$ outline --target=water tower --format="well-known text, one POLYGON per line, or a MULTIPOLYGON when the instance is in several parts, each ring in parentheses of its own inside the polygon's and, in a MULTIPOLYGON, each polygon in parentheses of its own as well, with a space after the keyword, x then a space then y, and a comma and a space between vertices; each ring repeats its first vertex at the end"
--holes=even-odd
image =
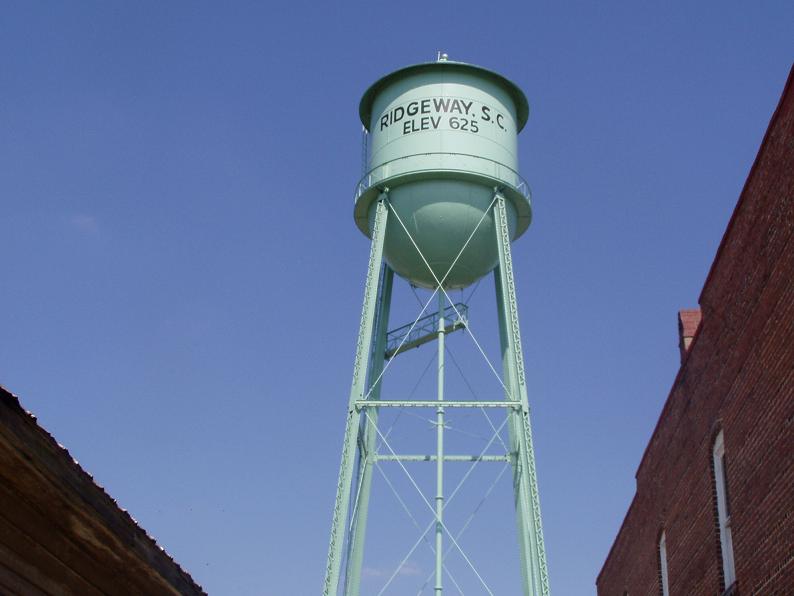
POLYGON ((515 84, 495 72, 469 64, 452 61, 441 53, 436 61, 402 68, 378 80, 365 92, 358 108, 365 131, 366 171, 355 191, 354 218, 357 226, 371 241, 371 245, 336 496, 323 594, 359 595, 373 463, 378 460, 431 462, 436 468, 435 499, 423 498, 433 517, 435 565, 433 594, 444 591, 443 546, 458 546, 444 522, 444 467, 449 461, 502 459, 512 466, 523 594, 549 595, 548 580, 511 253, 511 242, 525 232, 531 221, 530 190, 518 172, 517 136, 527 121, 529 109, 525 95, 515 84), (504 391, 504 399, 481 401, 450 399, 444 395, 445 335, 467 326, 467 306, 450 300, 449 290, 467 287, 493 271, 502 361, 502 375, 492 368, 504 391), (444 451, 445 413, 451 408, 504 408, 509 436, 509 452, 502 457, 469 458, 444 451), (433 341, 438 343, 437 395, 431 400, 381 400, 381 381, 392 360, 407 349, 433 341), (435 411, 436 453, 419 456, 395 453, 389 446, 386 453, 378 453, 378 445, 389 445, 377 422, 382 408, 429 408, 435 411), (394 273, 413 285, 434 291, 412 324, 388 331, 394 273))

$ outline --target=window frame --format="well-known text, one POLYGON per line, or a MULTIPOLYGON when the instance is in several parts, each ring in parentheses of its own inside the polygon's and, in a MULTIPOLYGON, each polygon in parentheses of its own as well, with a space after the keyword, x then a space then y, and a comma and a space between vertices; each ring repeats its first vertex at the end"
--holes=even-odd
POLYGON ((717 503, 718 526, 724 583, 726 591, 735 583, 736 579, 734 555, 733 550, 729 495, 727 483, 724 434, 721 429, 714 440, 712 452, 714 479, 714 483, 717 503))
POLYGON ((662 531, 658 542, 659 562, 660 585, 661 591, 661 596, 670 596, 669 587, 668 564, 667 560, 666 537, 665 531, 662 531))

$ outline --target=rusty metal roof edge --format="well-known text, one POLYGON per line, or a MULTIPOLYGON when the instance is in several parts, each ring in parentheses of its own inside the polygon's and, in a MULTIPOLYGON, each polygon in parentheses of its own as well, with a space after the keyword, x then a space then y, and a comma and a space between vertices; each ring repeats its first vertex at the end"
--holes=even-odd
POLYGON ((154 537, 133 518, 129 511, 119 505, 118 501, 109 494, 94 478, 91 474, 87 472, 71 454, 66 447, 61 444, 44 428, 38 424, 36 415, 23 407, 19 397, 0 384, 0 399, 8 402, 28 418, 40 432, 44 439, 52 444, 65 456, 68 463, 77 469, 79 473, 86 477, 95 488, 110 501, 113 505, 129 522, 139 532, 158 550, 166 556, 181 574, 200 591, 206 595, 204 588, 194 580, 191 574, 178 563, 157 541, 154 537))

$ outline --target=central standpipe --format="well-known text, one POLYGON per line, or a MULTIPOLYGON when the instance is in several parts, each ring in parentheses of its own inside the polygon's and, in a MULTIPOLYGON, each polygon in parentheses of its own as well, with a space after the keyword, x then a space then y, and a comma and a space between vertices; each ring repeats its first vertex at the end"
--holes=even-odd
MULTIPOLYGON (((444 460, 444 408, 440 404, 436 410, 437 444, 437 490, 435 500, 436 528, 435 535, 435 584, 434 591, 437 596, 441 594, 443 589, 442 581, 443 559, 443 522, 442 518, 444 505, 443 480, 444 460)), ((437 399, 441 404, 444 400, 444 367, 445 345, 445 323, 443 314, 445 309, 444 293, 439 289, 439 303, 438 310, 439 314, 438 339, 438 382, 437 399)))

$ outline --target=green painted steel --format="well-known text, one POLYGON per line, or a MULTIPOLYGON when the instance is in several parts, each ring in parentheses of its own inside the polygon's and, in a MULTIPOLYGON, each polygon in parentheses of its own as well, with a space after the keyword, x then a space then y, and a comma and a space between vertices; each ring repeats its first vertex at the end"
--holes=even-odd
MULTIPOLYGON (((447 573, 455 588, 462 591, 445 565, 445 558, 454 545, 489 595, 491 591, 444 522, 444 465, 448 462, 511 462, 523 595, 550 596, 526 382, 510 243, 527 229, 531 216, 528 188, 517 172, 516 137, 529 115, 525 96, 516 86, 496 73, 471 65, 443 60, 435 63, 412 66, 384 77, 366 92, 360 106, 362 120, 372 134, 367 174, 357 188, 355 216, 358 227, 372 239, 334 509, 323 595, 359 596, 374 465, 389 461, 402 468, 417 491, 422 492, 402 462, 434 462, 436 467, 435 504, 421 497, 435 516, 413 548, 435 527, 434 556, 434 594, 443 595, 443 573, 447 573), (493 270, 505 394, 503 401, 445 399, 445 334, 467 326, 465 305, 452 303, 445 289, 464 287, 493 270), (381 399, 382 379, 397 353, 437 340, 437 395, 435 400, 381 399), (378 427, 380 408, 436 408, 436 453, 427 455, 397 454, 378 427), (444 453, 445 415, 448 408, 504 408, 506 419, 479 455, 453 455, 444 453), (438 312, 426 315, 427 303, 412 324, 388 332, 394 273, 413 283, 438 290, 438 312), (506 424, 510 435, 505 455, 484 454, 506 424), (377 453, 380 442, 388 449, 388 454, 377 453)), ((380 592, 385 592, 399 571, 399 566, 380 592)), ((489 360, 468 330, 484 357, 489 360)))
MULTIPOLYGON (((360 582, 372 480, 372 468, 375 458, 377 434, 374 425, 378 421, 377 410, 373 410, 369 417, 361 420, 358 435, 364 439, 359 451, 357 476, 357 490, 351 515, 351 529, 348 547, 347 569, 345 575, 346 595, 357 596, 360 592, 360 582)), ((375 401, 379 400, 381 388, 380 380, 384 365, 384 360, 381 356, 384 352, 387 340, 390 307, 394 273, 387 265, 383 263, 380 280, 377 303, 373 349, 370 359, 370 367, 367 379, 367 392, 371 394, 368 399, 375 401)))
MULTIPOLYGON (((362 121, 369 132, 368 171, 356 189, 354 216, 358 227, 369 236, 373 230, 374 216, 373 203, 387 188, 391 203, 426 257, 436 276, 441 279, 480 218, 486 213, 486 220, 444 283, 445 289, 466 287, 492 270, 498 261, 492 216, 488 210, 496 187, 508 199, 507 214, 511 240, 526 231, 531 219, 529 188, 518 172, 517 135, 528 115, 528 103, 520 89, 502 76, 477 66, 444 60, 401 69, 379 80, 365 93, 360 106, 362 121)), ((434 289, 436 284, 399 223, 393 220, 388 224, 384 257, 396 273, 416 285, 434 289)))
POLYGON ((353 372, 353 377, 347 414, 344 440, 334 508, 323 594, 329 596, 337 593, 341 570, 351 492, 351 484, 359 433, 360 410, 355 407, 355 403, 365 397, 365 383, 372 346, 374 324, 379 301, 378 283, 382 262, 385 231, 388 214, 383 198, 377 204, 368 269, 353 372))
MULTIPOLYGON (((437 401, 421 400, 381 400, 377 401, 373 400, 362 400, 355 402, 356 409, 375 409, 385 407, 395 407, 400 408, 409 407, 432 408, 437 407, 437 401)), ((520 401, 467 401, 454 400, 444 402, 444 406, 448 408, 510 408, 519 409, 522 407, 520 401)))
MULTIPOLYGON (((443 521, 444 499, 444 445, 445 411, 443 406, 439 405, 436 410, 436 428, 437 440, 436 463, 436 485, 435 508, 436 523, 435 534, 435 580, 434 593, 438 596, 443 592, 443 542, 444 528, 443 521)), ((437 339, 438 343, 437 362, 438 366, 437 383, 437 401, 443 405, 444 393, 445 331, 444 311, 445 311, 444 295, 439 292, 438 309, 438 332, 437 339)))
MULTIPOLYGON (((491 462, 508 462, 512 461, 510 455, 499 456, 481 455, 452 455, 444 454, 443 459, 446 462, 470 462, 484 461, 491 462)), ((437 461, 437 455, 428 455, 376 455, 374 459, 379 462, 382 461, 400 461, 423 462, 437 461)))
MULTIPOLYGON (((432 313, 421 318, 413 325, 406 325, 388 332, 386 347, 384 354, 385 358, 389 359, 408 350, 421 346, 437 338, 438 313, 432 313)), ((468 307, 462 303, 456 303, 446 307, 444 314, 446 325, 445 330, 446 334, 465 328, 467 323, 468 307)))
POLYGON ((516 455, 513 463, 515 499, 522 572, 525 596, 548 596, 550 592, 542 525, 526 384, 526 377, 522 352, 516 293, 508 228, 506 218, 505 199, 499 195, 494 208, 499 256, 499 265, 494 274, 496 289, 500 339, 506 388, 506 400, 513 402, 519 400, 522 408, 511 411, 510 430, 511 449, 516 455))

